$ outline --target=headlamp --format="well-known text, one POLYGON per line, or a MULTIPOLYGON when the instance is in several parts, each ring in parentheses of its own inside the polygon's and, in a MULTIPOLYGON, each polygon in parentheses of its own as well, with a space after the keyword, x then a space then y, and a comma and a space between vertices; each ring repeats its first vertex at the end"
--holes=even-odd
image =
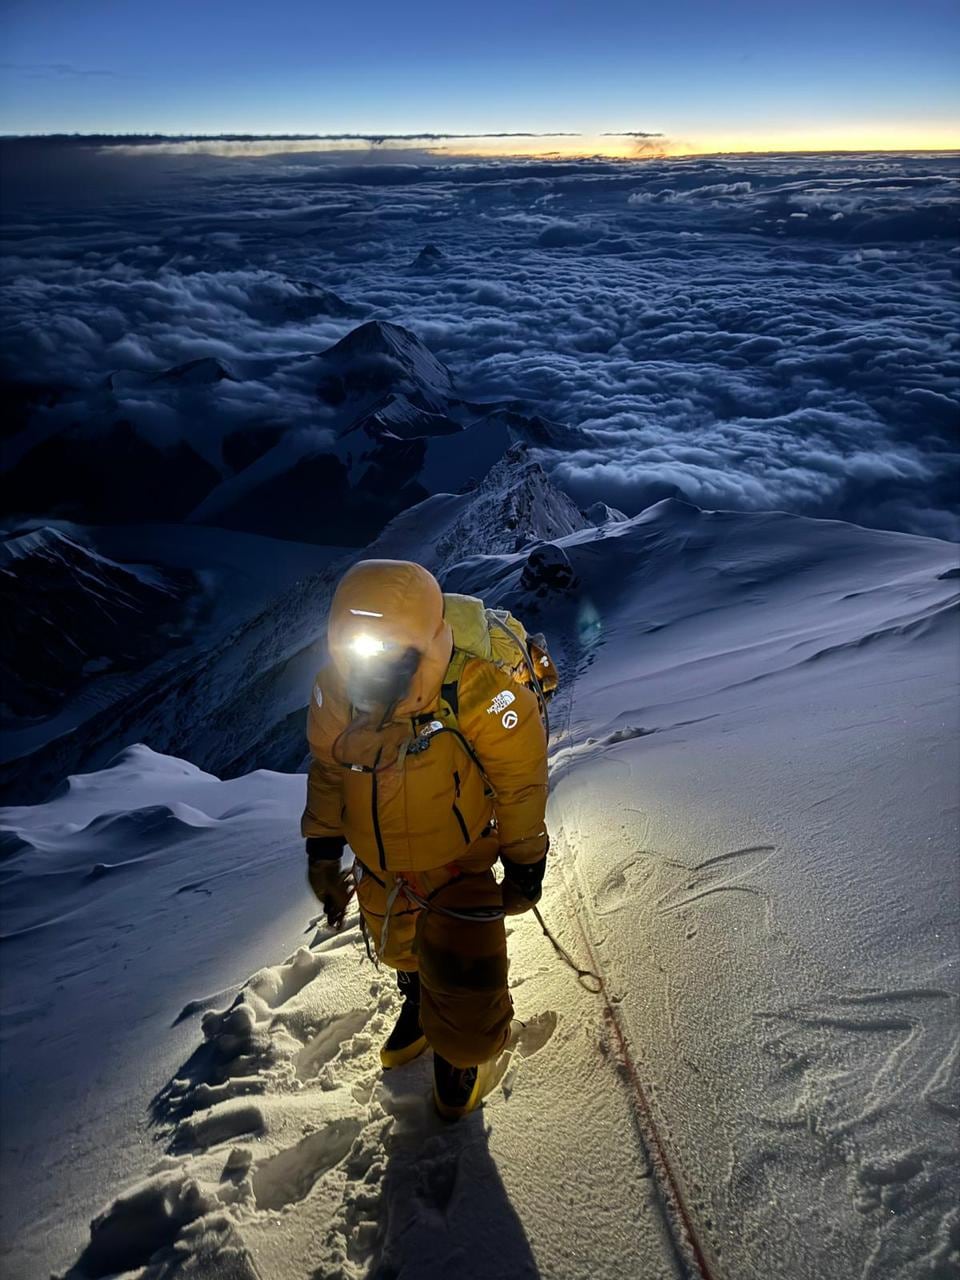
POLYGON ((360 633, 349 642, 349 648, 354 655, 360 658, 370 658, 375 657, 385 652, 388 646, 382 641, 366 633, 360 633))
POLYGON ((400 701, 407 693, 420 661, 420 653, 414 646, 401 650, 396 646, 380 640, 366 633, 359 633, 348 642, 348 648, 353 659, 347 679, 347 693, 355 707, 362 710, 391 706, 400 701))

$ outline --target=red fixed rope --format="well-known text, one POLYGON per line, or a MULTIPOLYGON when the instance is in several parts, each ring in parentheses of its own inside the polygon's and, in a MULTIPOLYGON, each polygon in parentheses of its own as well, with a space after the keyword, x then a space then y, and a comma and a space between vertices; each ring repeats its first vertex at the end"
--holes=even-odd
POLYGON ((660 1134, 649 1100, 618 1015, 607 994, 606 984, 596 956, 578 911, 574 907, 572 914, 576 922, 589 958, 600 984, 599 994, 604 1002, 605 1019, 616 1040, 621 1061, 634 1091, 640 1124, 660 1186, 683 1228, 689 1252, 703 1280, 720 1280, 699 1241, 697 1232, 665 1143, 660 1134))

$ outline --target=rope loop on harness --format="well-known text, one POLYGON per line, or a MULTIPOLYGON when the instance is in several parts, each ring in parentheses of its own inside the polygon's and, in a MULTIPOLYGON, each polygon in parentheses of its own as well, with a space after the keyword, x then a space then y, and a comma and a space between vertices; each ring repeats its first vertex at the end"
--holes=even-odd
MULTIPOLYGON (((506 919, 506 913, 501 907, 479 907, 459 910, 445 907, 432 900, 433 895, 425 897, 418 893, 402 875, 397 875, 387 897, 379 950, 381 955, 386 946, 392 909, 401 893, 413 906, 470 923, 482 923, 506 919)), ((581 968, 557 940, 548 927, 538 906, 533 905, 533 913, 544 935, 560 959, 576 976, 579 984, 590 994, 603 995, 603 979, 593 970, 581 968)), ((364 937, 367 944, 367 954, 372 959, 368 936, 364 926, 364 937)), ((374 874, 364 868, 360 875, 374 874)))
MULTIPOLYGON (((456 909, 445 907, 432 900, 432 896, 424 897, 417 893, 410 884, 401 877, 397 877, 397 882, 408 901, 419 908, 441 914, 450 918, 473 922, 486 922, 505 919, 505 913, 502 908, 492 907, 483 907, 456 909)), ((392 900, 388 898, 388 912, 392 900)), ((444 884, 441 888, 448 887, 444 884)))
POLYGON ((396 900, 405 884, 402 878, 397 876, 393 887, 388 894, 384 911, 384 921, 382 926, 379 950, 381 954, 386 951, 387 940, 390 926, 391 912, 396 900))
POLYGON ((380 966, 380 962, 379 957, 372 943, 368 926, 362 911, 359 912, 359 926, 367 957, 379 972, 380 966))

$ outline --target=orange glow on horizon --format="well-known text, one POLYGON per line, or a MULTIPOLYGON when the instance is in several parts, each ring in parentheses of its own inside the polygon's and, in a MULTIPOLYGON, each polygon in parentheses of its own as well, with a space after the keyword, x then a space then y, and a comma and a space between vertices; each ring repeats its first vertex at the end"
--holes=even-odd
POLYGON ((131 141, 111 146, 109 150, 134 155, 207 155, 239 159, 284 154, 329 152, 356 153, 369 162, 382 154, 384 162, 407 150, 446 158, 571 160, 597 158, 626 161, 718 155, 853 152, 946 152, 960 150, 960 124, 938 121, 921 123, 819 126, 750 133, 733 131, 633 137, 627 134, 450 137, 442 143, 426 136, 421 141, 413 135, 385 136, 375 142, 361 137, 334 139, 308 135, 280 137, 249 135, 242 137, 169 137, 164 142, 131 141))
POLYGON ((505 147, 503 139, 463 142, 452 141, 428 148, 435 153, 483 157, 510 155, 527 158, 552 158, 568 160, 596 157, 627 160, 721 154, 778 153, 951 151, 960 149, 960 122, 928 122, 914 125, 887 124, 822 126, 751 133, 735 131, 698 134, 694 136, 632 138, 626 135, 562 137, 537 137, 526 140, 512 139, 505 147))

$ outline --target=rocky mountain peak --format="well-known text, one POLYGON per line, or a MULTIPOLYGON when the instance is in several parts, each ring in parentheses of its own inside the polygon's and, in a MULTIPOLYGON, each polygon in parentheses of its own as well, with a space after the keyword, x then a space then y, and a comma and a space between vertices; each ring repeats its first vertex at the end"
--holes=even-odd
POLYGON ((451 564, 456 559, 467 555, 512 553, 537 543, 550 541, 591 526, 574 502, 550 480, 540 463, 532 459, 526 446, 519 444, 511 447, 469 496, 469 501, 436 546, 441 564, 451 564))
POLYGON ((332 347, 323 352, 321 358, 323 363, 343 374, 362 371, 364 367, 383 359, 393 363, 417 385, 436 395, 449 396, 453 394, 453 380, 449 371, 416 335, 406 328, 387 321, 373 320, 358 326, 332 347))

